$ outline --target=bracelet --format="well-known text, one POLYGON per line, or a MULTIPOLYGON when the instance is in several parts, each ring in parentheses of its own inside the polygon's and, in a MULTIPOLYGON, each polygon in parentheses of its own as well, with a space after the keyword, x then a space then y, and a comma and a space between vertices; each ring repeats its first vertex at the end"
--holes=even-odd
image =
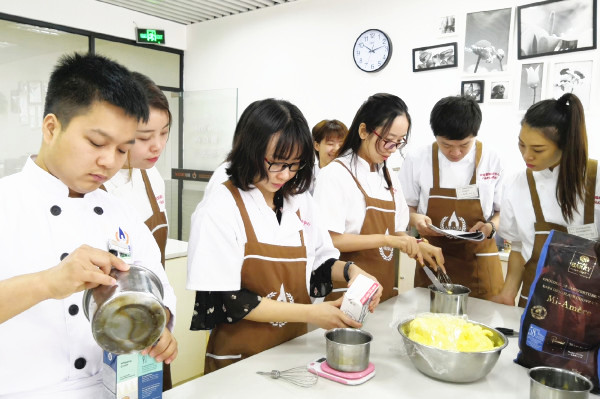
POLYGON ((421 243, 423 242, 428 243, 430 242, 426 239, 424 238, 420 238, 416 240, 417 244, 421 243))
POLYGON ((352 261, 348 261, 345 265, 343 271, 343 275, 346 282, 348 282, 350 281, 349 270, 350 266, 355 263, 352 261))

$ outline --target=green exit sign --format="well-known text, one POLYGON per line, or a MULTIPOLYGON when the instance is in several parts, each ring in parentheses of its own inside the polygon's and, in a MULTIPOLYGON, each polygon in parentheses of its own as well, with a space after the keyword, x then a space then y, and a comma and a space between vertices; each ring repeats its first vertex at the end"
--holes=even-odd
POLYGON ((136 28, 136 40, 138 43, 161 44, 165 44, 165 37, 164 30, 146 29, 136 28))

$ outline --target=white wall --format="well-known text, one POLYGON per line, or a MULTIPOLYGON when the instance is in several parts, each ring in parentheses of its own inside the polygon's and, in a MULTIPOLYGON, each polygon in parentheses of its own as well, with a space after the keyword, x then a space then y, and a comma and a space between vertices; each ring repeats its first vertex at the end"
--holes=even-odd
POLYGON ((156 28, 165 30, 166 46, 178 49, 185 49, 186 37, 186 26, 159 18, 93 0, 0 0, 0 12, 4 13, 85 30, 135 40, 135 29, 136 25, 141 28, 156 28))
MULTIPOLYGON (((291 3, 190 26, 187 33, 187 48, 185 56, 184 87, 186 91, 237 87, 239 91, 239 113, 252 101, 268 97, 284 98, 299 106, 311 126, 323 118, 338 118, 349 125, 360 104, 371 94, 382 91, 394 93, 407 101, 413 120, 413 137, 411 146, 432 141, 433 137, 428 125, 429 113, 434 103, 443 96, 460 94, 460 81, 481 77, 462 73, 466 13, 512 7, 533 2, 518 0, 369 0, 300 0, 291 3), (377 73, 360 72, 353 62, 352 49, 358 34, 370 28, 378 28, 387 33, 393 44, 392 58, 385 69, 377 73), (445 43, 458 40, 458 68, 412 73, 412 48, 445 43), (439 18, 446 15, 457 15, 457 36, 440 39, 436 30, 439 18)), ((518 111, 518 99, 516 95, 511 103, 481 103, 484 116, 480 138, 506 155, 508 167, 521 168, 523 164, 517 146, 517 138, 523 113, 518 111)), ((598 76, 600 66, 598 50, 579 52, 519 61, 516 57, 516 34, 513 34, 509 56, 509 71, 505 76, 513 80, 513 91, 518 90, 521 64, 544 61, 566 61, 576 59, 594 59, 594 87, 592 91, 591 110, 599 105, 598 76)), ((600 156, 599 115, 588 110, 587 115, 590 154, 596 158, 600 156)))

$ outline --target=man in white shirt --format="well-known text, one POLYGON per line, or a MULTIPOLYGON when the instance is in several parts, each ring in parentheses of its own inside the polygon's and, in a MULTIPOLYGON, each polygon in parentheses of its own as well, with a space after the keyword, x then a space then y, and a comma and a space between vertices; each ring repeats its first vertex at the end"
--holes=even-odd
MULTIPOLYGON (((410 224, 416 227, 420 235, 430 240, 433 245, 441 247, 444 255, 446 269, 453 282, 470 288, 471 296, 487 299, 498 293, 503 284, 502 270, 494 238, 500 215, 502 165, 497 154, 476 140, 482 118, 481 109, 472 98, 457 96, 442 98, 432 109, 430 121, 436 142, 408 154, 400 172, 400 183, 410 210, 410 224), (481 231, 486 238, 480 242, 476 242, 447 238, 429 229, 429 224, 444 230, 481 231)), ((417 270, 415 277, 415 286, 426 287, 431 283, 422 270, 417 270)))
POLYGON ((63 57, 51 75, 47 92, 42 130, 42 142, 38 156, 28 160, 22 171, 0 180, 0 248, 4 254, 0 268, 0 340, 5 343, 0 368, 0 398, 100 398, 102 393, 102 351, 93 338, 90 324, 82 308, 83 289, 115 284, 115 279, 108 275, 112 267, 125 271, 129 267, 120 259, 107 252, 108 240, 120 241, 131 248, 133 261, 151 269, 162 281, 169 323, 155 346, 144 350, 157 360, 169 363, 177 356, 177 344, 170 331, 174 323, 175 296, 160 262, 160 252, 150 232, 130 207, 98 188, 121 168, 134 141, 138 121, 148 119, 148 110, 142 90, 134 83, 128 70, 112 61, 100 56, 75 54, 63 57))

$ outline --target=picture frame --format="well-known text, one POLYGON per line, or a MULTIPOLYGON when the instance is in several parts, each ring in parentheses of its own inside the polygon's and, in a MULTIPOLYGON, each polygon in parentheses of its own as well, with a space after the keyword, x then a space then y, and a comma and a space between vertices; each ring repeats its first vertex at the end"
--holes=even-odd
POLYGON ((512 83, 509 79, 497 78, 495 79, 490 79, 486 97, 486 101, 493 103, 510 102, 512 101, 512 83))
POLYGON ((470 80, 468 81, 461 81, 461 95, 472 98, 478 103, 484 103, 485 81, 483 80, 470 80))
POLYGON ((545 81, 546 71, 546 65, 542 62, 535 63, 525 63, 521 65, 521 80, 519 88, 519 111, 526 111, 530 106, 544 98, 545 98, 545 90, 543 82, 545 81))
POLYGON ((585 110, 590 108, 590 101, 593 84, 593 60, 589 59, 578 61, 562 61, 551 64, 549 74, 549 89, 552 97, 556 99, 560 98, 564 93, 574 93, 580 100, 585 110))
POLYGON ((424 47, 416 48, 412 50, 413 56, 413 72, 419 72, 438 69, 457 67, 458 66, 457 55, 457 42, 451 42, 442 44, 424 47))
POLYGON ((518 43, 517 58, 522 59, 580 51, 597 49, 597 0, 571 0, 567 1, 555 0, 542 1, 517 7, 517 21, 518 43))
POLYGON ((438 37, 442 38, 454 36, 458 33, 456 32, 457 22, 457 15, 445 15, 439 17, 437 27, 438 37))
POLYGON ((492 10, 468 13, 466 17, 465 42, 463 65, 463 71, 467 74, 472 74, 479 75, 487 73, 502 73, 508 71, 508 54, 510 54, 510 50, 513 15, 513 9, 509 7, 501 9, 492 10))

